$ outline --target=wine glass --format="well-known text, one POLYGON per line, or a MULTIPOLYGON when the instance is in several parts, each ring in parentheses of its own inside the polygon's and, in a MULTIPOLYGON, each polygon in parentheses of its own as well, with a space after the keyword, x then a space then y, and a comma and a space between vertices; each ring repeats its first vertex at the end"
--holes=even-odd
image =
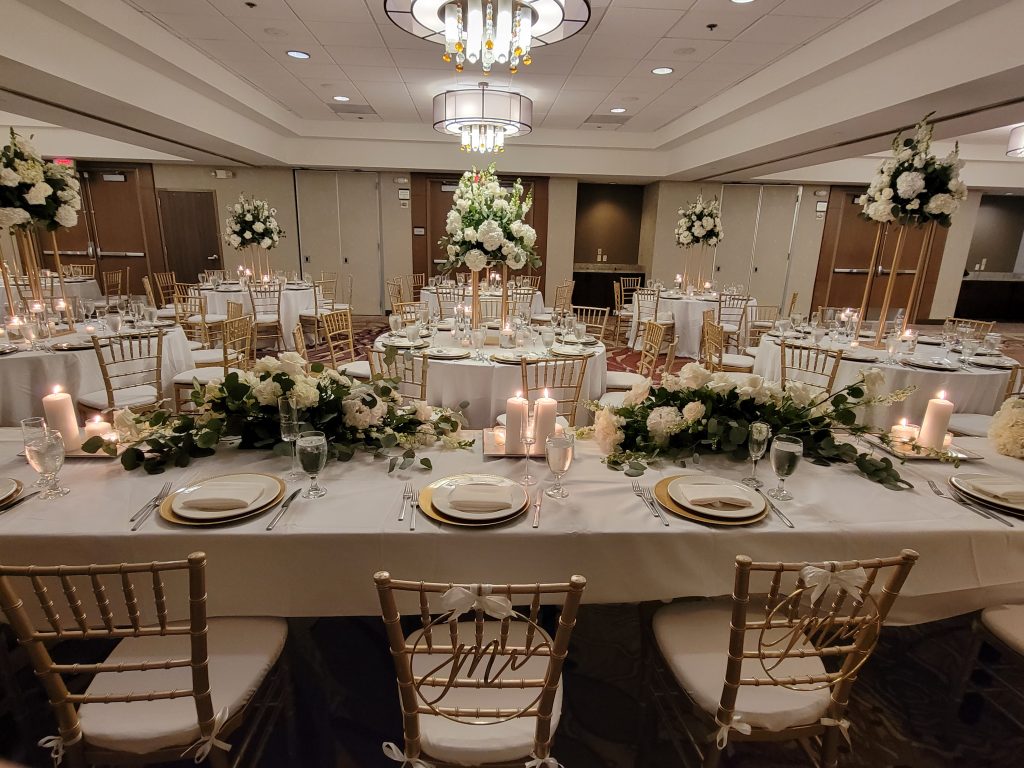
POLYGON ((482 361, 484 360, 482 352, 484 345, 485 345, 487 332, 485 328, 478 328, 471 331, 471 339, 475 352, 476 359, 482 361))
POLYGON ((898 362, 897 357, 901 347, 901 339, 900 334, 896 331, 891 331, 886 338, 886 346, 887 358, 886 362, 889 364, 895 364, 898 362))
POLYGON ((767 495, 776 500, 791 500, 795 497, 784 488, 785 479, 793 474, 800 460, 803 450, 803 443, 799 439, 789 436, 780 435, 775 437, 771 444, 770 455, 770 460, 779 482, 778 487, 768 490, 767 495))
POLYGON ((972 336, 964 336, 961 342, 961 357, 960 361, 961 367, 965 370, 970 370, 970 365, 969 358, 974 356, 980 345, 980 341, 972 336))
POLYGON ((555 333, 553 329, 543 328, 540 332, 541 340, 547 352, 550 353, 555 341, 555 333))
POLYGON ((325 433, 321 431, 305 431, 300 433, 296 442, 296 451, 301 468, 310 478, 310 486, 302 493, 302 497, 308 499, 316 499, 325 496, 327 492, 318 482, 317 478, 326 465, 328 449, 325 433))
POLYGON ((60 487, 58 474, 64 463, 65 457, 65 447, 63 439, 59 431, 50 429, 46 429, 34 436, 26 442, 25 447, 26 456, 30 465, 41 475, 45 488, 41 495, 41 499, 53 499, 61 497, 69 493, 69 489, 60 487))
POLYGON ((763 457, 767 446, 767 442, 771 434, 770 426, 766 422, 757 421, 750 425, 748 440, 748 449, 752 464, 752 471, 750 476, 743 478, 741 482, 748 487, 757 488, 763 487, 763 483, 756 478, 758 460, 763 457))
POLYGON ((388 319, 390 328, 393 334, 398 334, 402 328, 402 318, 400 314, 395 312, 392 312, 388 319))
POLYGON ((574 445, 575 439, 573 434, 569 432, 549 435, 545 442, 547 463, 550 470, 555 477, 555 484, 545 491, 545 495, 554 498, 564 499, 569 495, 565 488, 561 484, 561 479, 570 468, 574 457, 574 445))
POLYGON ((522 482, 523 486, 528 486, 536 484, 536 479, 530 473, 529 461, 532 448, 536 441, 535 425, 528 417, 523 419, 521 430, 521 440, 525 447, 525 457, 524 461, 525 467, 525 473, 522 482))
POLYGON ((118 334, 120 331, 122 323, 122 314, 116 312, 106 314, 106 325, 114 334, 118 334))
MULTIPOLYGON (((28 417, 20 421, 23 437, 23 443, 26 447, 28 442, 33 439, 41 436, 46 432, 47 425, 44 417, 28 417)), ((34 486, 42 486, 46 485, 46 481, 41 477, 35 481, 34 486)))
POLYGON ((281 436, 282 440, 290 444, 292 456, 291 469, 284 479, 290 481, 295 481, 303 479, 304 475, 299 466, 295 443, 301 432, 301 421, 299 417, 299 409, 295 400, 287 396, 278 397, 278 402, 281 436))

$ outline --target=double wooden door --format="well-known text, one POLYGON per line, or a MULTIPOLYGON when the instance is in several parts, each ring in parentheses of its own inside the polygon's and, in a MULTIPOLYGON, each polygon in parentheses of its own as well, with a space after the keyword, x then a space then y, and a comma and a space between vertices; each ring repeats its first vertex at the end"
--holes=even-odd
POLYGON ((196 282, 200 273, 205 269, 222 269, 222 255, 215 193, 211 190, 205 191, 181 191, 161 189, 157 193, 166 269, 174 272, 179 282, 196 282))

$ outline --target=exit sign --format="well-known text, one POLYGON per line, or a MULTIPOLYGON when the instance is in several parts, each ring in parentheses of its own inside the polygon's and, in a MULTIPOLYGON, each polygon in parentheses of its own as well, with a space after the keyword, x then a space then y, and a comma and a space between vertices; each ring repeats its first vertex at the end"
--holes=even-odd
POLYGON ((75 160, 71 158, 63 157, 54 157, 51 162, 57 165, 65 166, 73 168, 75 167, 75 160))

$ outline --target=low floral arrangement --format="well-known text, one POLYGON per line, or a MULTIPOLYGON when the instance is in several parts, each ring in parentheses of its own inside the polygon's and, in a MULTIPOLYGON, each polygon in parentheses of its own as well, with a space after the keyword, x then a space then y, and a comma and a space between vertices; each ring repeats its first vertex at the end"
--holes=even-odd
POLYGON ((78 221, 77 211, 81 208, 80 185, 71 168, 45 161, 30 141, 19 135, 11 128, 10 143, 0 151, 0 231, 16 227, 26 227, 33 222, 43 224, 49 232, 64 227, 74 227, 78 221))
POLYGON ((988 436, 991 443, 1000 454, 1017 458, 1024 459, 1024 397, 1013 397, 1007 399, 991 421, 988 432, 988 436))
POLYGON ((249 198, 242 194, 236 203, 226 209, 231 213, 226 220, 227 230, 224 235, 225 241, 233 248, 239 250, 252 246, 257 246, 265 250, 270 250, 277 246, 285 233, 276 220, 276 208, 270 207, 267 201, 249 198))
MULTIPOLYGON (((142 416, 125 409, 116 415, 114 425, 122 441, 130 444, 120 457, 126 470, 142 467, 150 474, 162 473, 167 465, 185 467, 194 459, 212 455, 223 438, 239 438, 239 449, 273 449, 284 454, 290 453, 289 445, 281 443, 278 398, 287 394, 297 402, 306 428, 325 432, 332 458, 348 462, 359 449, 389 460, 389 472, 398 467, 405 469, 414 463, 416 449, 440 443, 449 448, 468 448, 474 441, 460 439, 462 417, 457 411, 435 408, 419 401, 404 402, 395 382, 385 378, 362 383, 316 362, 306 374, 305 361, 296 353, 288 352, 258 360, 251 371, 229 373, 225 379, 203 386, 196 382, 191 397, 197 411, 177 414, 162 409, 142 416)), ((94 436, 82 448, 91 453, 103 450, 113 456, 117 449, 94 436)), ((418 465, 432 470, 430 459, 421 458, 418 465)))
POLYGON ((676 375, 667 375, 658 387, 647 380, 636 385, 625 397, 621 407, 590 406, 596 411, 593 433, 609 467, 633 476, 643 474, 649 462, 659 457, 677 461, 697 453, 723 453, 746 459, 750 425, 757 420, 768 424, 773 435, 786 434, 803 440, 805 455, 817 464, 852 463, 868 478, 893 490, 912 487, 910 483, 902 479, 888 458, 878 459, 867 453, 859 453, 851 443, 837 441, 838 434, 861 435, 870 434, 887 443, 889 435, 857 422, 857 407, 903 401, 913 388, 886 394, 880 392, 885 376, 875 367, 862 372, 860 380, 828 395, 803 382, 789 381, 784 389, 754 374, 712 373, 696 363, 689 363, 676 375))
POLYGON ((862 218, 883 223, 897 221, 902 224, 921 225, 933 219, 946 228, 950 226, 951 218, 967 195, 967 188, 959 176, 965 162, 959 159, 958 143, 947 156, 940 160, 930 153, 933 126, 928 121, 929 115, 917 124, 913 139, 899 134, 892 141, 892 156, 881 164, 866 193, 856 200, 862 207, 862 218))
POLYGON ((705 202, 700 194, 696 201, 691 203, 687 207, 678 209, 680 217, 675 232, 676 242, 679 247, 688 248, 701 245, 716 246, 723 238, 722 225, 720 213, 720 203, 716 197, 705 202))
POLYGON ((528 265, 537 269, 542 263, 535 249, 537 234, 533 227, 525 223, 524 218, 532 205, 532 193, 524 194, 524 188, 520 178, 513 185, 511 194, 501 186, 493 163, 483 170, 472 169, 463 174, 453 196, 453 206, 447 215, 446 234, 438 243, 445 252, 448 259, 442 269, 446 272, 464 265, 475 273, 494 265, 504 265, 513 270, 519 270, 528 265))

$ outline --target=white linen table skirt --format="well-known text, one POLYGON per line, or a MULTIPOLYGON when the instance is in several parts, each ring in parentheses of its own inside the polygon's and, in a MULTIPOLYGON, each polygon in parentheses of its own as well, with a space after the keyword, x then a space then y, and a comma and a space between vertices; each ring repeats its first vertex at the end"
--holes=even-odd
MULTIPOLYGON (((304 313, 312 314, 315 308, 312 288, 284 288, 281 292, 280 317, 285 346, 287 350, 294 350, 294 340, 292 332, 299 321, 299 316, 304 313)), ((246 312, 252 312, 252 305, 248 291, 236 290, 202 290, 202 294, 207 300, 207 313, 218 315, 226 315, 228 301, 242 303, 246 312)))
MULTIPOLYGON (((421 300, 426 302, 429 310, 432 314, 438 311, 438 303, 435 291, 428 287, 421 288, 421 300)), ((539 315, 544 313, 544 303, 543 296, 540 291, 535 291, 531 310, 533 315, 539 315)), ((466 305, 468 306, 471 302, 471 290, 467 285, 466 292, 466 305)), ((482 293, 481 296, 500 297, 501 292, 495 293, 482 293)))
MULTIPOLYGON (((65 288, 68 298, 73 301, 78 298, 97 299, 103 297, 97 281, 91 278, 65 278, 65 288)), ((0 279, 0 314, 6 312, 7 308, 6 293, 2 279, 0 279)), ((12 288, 16 302, 18 299, 17 291, 12 288)))
MULTIPOLYGON (((952 372, 935 371, 877 362, 859 362, 844 359, 840 364, 834 390, 855 382, 866 368, 876 367, 885 374, 885 392, 912 386, 917 388, 904 400, 890 406, 878 405, 866 408, 863 419, 866 423, 887 429, 905 417, 911 424, 920 424, 929 400, 935 398, 940 391, 945 390, 947 399, 954 403, 954 412, 992 414, 998 410, 1004 398, 1009 376, 1007 371, 977 368, 952 372)), ((775 340, 765 336, 761 340, 755 360, 754 373, 772 381, 781 380, 781 363, 779 345, 775 340)), ((930 347, 918 345, 918 353, 923 356, 929 354, 930 347)), ((960 356, 954 353, 948 359, 959 363, 960 356)), ((878 350, 880 360, 885 359, 885 350, 878 350)), ((936 346, 934 354, 940 354, 936 346)))
MULTIPOLYGON (((685 297, 675 298, 662 295, 659 301, 658 314, 671 312, 675 323, 674 332, 679 338, 676 354, 677 358, 681 357, 699 359, 703 312, 708 310, 717 311, 718 300, 707 300, 695 297, 685 297)), ((638 320, 634 312, 630 330, 629 342, 632 347, 637 335, 638 320)), ((752 299, 750 305, 756 307, 756 300, 752 299)), ((672 340, 666 335, 666 344, 672 340)))
MULTIPOLYGON (((284 474, 289 460, 269 453, 222 447, 217 455, 158 476, 125 472, 116 460, 70 459, 60 476, 72 493, 55 501, 31 500, 0 517, 0 561, 8 565, 101 563, 179 559, 196 550, 208 553, 207 583, 210 615, 320 616, 377 614, 379 607, 372 575, 383 568, 398 578, 481 583, 561 581, 576 573, 587 577, 586 603, 616 603, 731 594, 735 556, 741 552, 759 561, 867 558, 895 554, 907 546, 922 555, 895 605, 890 620, 901 623, 932 621, 1002 602, 1024 600, 1024 520, 1009 528, 933 495, 924 480, 942 482, 955 471, 998 472, 1020 476, 1024 462, 997 455, 985 438, 962 438, 960 444, 987 457, 960 470, 937 461, 908 462, 899 469, 916 487, 895 493, 867 480, 848 465, 821 467, 804 461, 787 483, 796 500, 779 504, 796 526, 791 531, 772 515, 752 526, 716 530, 672 516, 666 529, 632 493, 629 478, 604 466, 593 441, 579 441, 575 462, 563 480, 570 494, 566 500, 544 499, 540 528, 532 529, 529 513, 506 525, 478 530, 442 526, 421 516, 414 532, 397 520, 405 482, 418 488, 452 473, 485 472, 520 479, 524 459, 483 458, 479 442, 469 451, 426 450, 434 469, 387 472, 385 462, 360 453, 349 463, 330 462, 320 477, 329 494, 316 502, 299 498, 272 532, 265 531, 268 514, 221 528, 175 527, 154 515, 133 533, 128 518, 169 479, 178 487, 184 482, 239 471, 284 474)), ((22 457, 20 430, 0 430, 0 476, 31 482, 36 477, 22 457)), ((706 469, 736 480, 746 475, 748 465, 708 455, 701 462, 706 469)), ((647 487, 676 472, 673 466, 651 469, 640 481, 647 487)), ((551 485, 543 460, 533 462, 532 472, 541 478, 531 495, 551 485)), ((168 594, 173 611, 186 609, 183 586, 168 594)))
MULTIPOLYGON (((24 351, 0 357, 0 426, 19 426, 21 419, 31 416, 43 416, 42 398, 58 385, 71 394, 76 406, 78 397, 89 392, 103 391, 104 385, 95 351, 91 348, 85 350, 48 352, 40 351, 24 351)), ((193 358, 186 336, 180 327, 175 326, 167 329, 163 341, 162 379, 165 397, 171 397, 172 381, 176 374, 194 367, 193 358)), ((83 333, 78 336, 58 337, 55 342, 69 341, 78 338, 87 340, 88 336, 83 333)))
MULTIPOLYGON (((506 412, 506 400, 522 390, 521 367, 517 364, 496 363, 490 360, 483 362, 472 359, 446 360, 428 359, 427 400, 431 405, 456 408, 466 400, 470 405, 463 411, 472 429, 480 429, 494 425, 498 415, 506 412)), ((598 400, 604 392, 607 372, 607 354, 603 344, 598 344, 597 353, 589 358, 580 397, 581 403, 587 400, 598 400)), ((438 347, 452 347, 451 333, 439 331, 432 342, 438 347)), ((496 331, 489 334, 488 344, 484 349, 485 358, 499 350, 496 331)), ((581 406, 577 413, 577 426, 590 424, 592 413, 581 406)), ((541 344, 531 350, 542 356, 546 353, 541 344)), ((376 343, 379 350, 387 336, 380 336, 376 343)), ((425 350, 416 350, 417 355, 425 350)))

